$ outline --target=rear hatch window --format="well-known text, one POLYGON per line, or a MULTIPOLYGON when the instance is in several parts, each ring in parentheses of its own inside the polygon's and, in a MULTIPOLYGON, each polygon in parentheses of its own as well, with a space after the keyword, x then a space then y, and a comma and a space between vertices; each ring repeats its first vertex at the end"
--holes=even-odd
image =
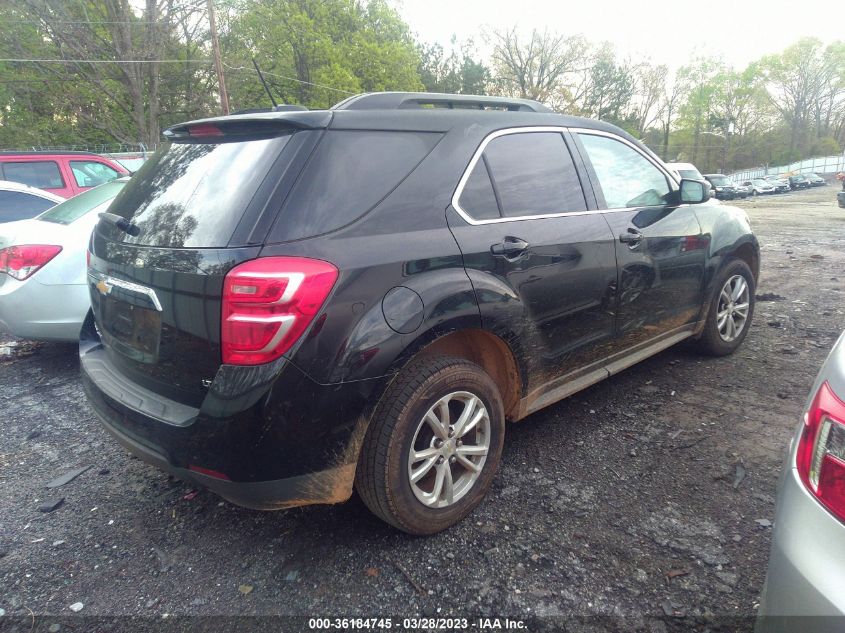
POLYGON ((106 223, 100 223, 98 230, 111 241, 141 246, 175 248, 216 248, 229 246, 236 229, 259 187, 293 135, 285 134, 279 137, 245 142, 167 143, 139 169, 111 206, 110 212, 123 217, 139 227, 139 235, 132 236, 106 223))

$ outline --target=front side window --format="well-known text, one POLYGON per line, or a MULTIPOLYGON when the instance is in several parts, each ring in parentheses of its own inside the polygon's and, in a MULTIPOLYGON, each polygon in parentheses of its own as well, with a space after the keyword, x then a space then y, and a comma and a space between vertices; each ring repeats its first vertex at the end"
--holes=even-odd
POLYGON ((465 184, 459 201, 461 208, 474 218, 479 220, 499 217, 517 217, 553 214, 586 210, 586 200, 571 156, 561 134, 557 132, 525 132, 505 135, 495 138, 488 143, 465 184))
POLYGON ((626 144, 608 137, 591 134, 581 133, 580 138, 594 169, 605 199, 606 207, 610 209, 665 205, 669 202, 670 190, 666 177, 651 161, 634 149, 626 144))
POLYGON ((24 184, 41 189, 59 189, 65 186, 57 163, 53 161, 25 161, 21 162, 2 162, 3 179, 24 184))
POLYGON ((117 171, 102 163, 94 161, 70 161, 70 165, 75 179, 79 187, 92 187, 100 185, 115 179, 120 175, 117 171))

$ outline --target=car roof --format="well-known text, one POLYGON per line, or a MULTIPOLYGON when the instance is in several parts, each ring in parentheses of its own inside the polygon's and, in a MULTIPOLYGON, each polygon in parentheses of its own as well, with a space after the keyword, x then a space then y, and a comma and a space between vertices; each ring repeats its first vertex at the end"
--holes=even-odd
POLYGON ((201 119, 177 124, 164 131, 164 136, 175 139, 188 136, 188 127, 203 124, 263 122, 276 122, 294 129, 343 129, 447 132, 471 128, 485 132, 514 127, 547 126, 590 129, 612 133, 635 143, 653 155, 641 142, 617 126, 598 120, 556 113, 537 101, 478 95, 461 95, 433 93, 387 92, 356 95, 344 100, 327 110, 297 110, 253 112, 201 119))
POLYGON ((22 183, 11 181, 0 180, 0 190, 9 191, 16 191, 30 194, 45 198, 59 202, 64 201, 62 197, 47 191, 27 185, 22 183))
POLYGON ((30 151, 0 151, 0 157, 15 156, 89 156, 93 156, 103 158, 108 158, 94 152, 86 151, 67 151, 63 150, 59 151, 43 150, 34 150, 30 151))

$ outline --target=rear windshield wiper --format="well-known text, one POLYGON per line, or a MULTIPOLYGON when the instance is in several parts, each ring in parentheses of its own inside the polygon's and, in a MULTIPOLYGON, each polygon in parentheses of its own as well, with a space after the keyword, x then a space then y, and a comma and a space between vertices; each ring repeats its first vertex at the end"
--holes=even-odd
POLYGON ((98 214, 99 218, 111 224, 129 235, 134 237, 140 235, 140 227, 120 216, 112 213, 103 212, 98 214))

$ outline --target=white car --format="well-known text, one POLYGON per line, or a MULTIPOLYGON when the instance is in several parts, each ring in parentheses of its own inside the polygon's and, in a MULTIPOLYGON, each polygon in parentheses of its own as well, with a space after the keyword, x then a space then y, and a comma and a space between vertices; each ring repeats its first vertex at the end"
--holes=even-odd
POLYGON ((0 180, 0 224, 33 218, 59 203, 63 202, 64 198, 47 191, 16 182, 0 180))
POLYGON ((81 326, 90 306, 86 277, 86 255, 89 239, 100 212, 104 212, 129 179, 124 177, 91 189, 61 203, 36 218, 0 225, 0 328, 22 338, 62 341, 77 341, 81 326))
POLYGON ((666 164, 666 166, 673 170, 680 178, 684 178, 698 180, 704 180, 704 176, 700 172, 692 163, 672 162, 666 164))

